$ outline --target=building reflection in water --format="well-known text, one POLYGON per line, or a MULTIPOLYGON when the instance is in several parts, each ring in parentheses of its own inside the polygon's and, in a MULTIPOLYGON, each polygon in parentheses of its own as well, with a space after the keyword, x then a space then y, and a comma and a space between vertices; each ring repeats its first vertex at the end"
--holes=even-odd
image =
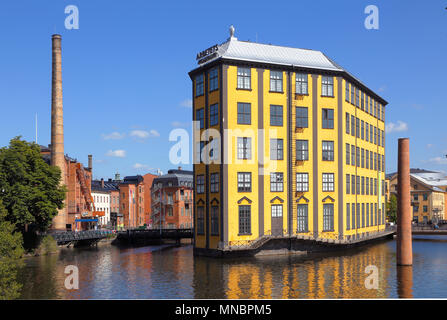
POLYGON ((203 298, 224 297, 229 299, 296 298, 306 299, 335 298, 385 298, 390 296, 390 288, 388 282, 391 259, 390 249, 385 243, 360 250, 329 256, 312 256, 304 258, 297 256, 268 256, 239 260, 221 260, 202 258, 196 258, 194 265, 194 276, 195 298, 203 298), (365 280, 369 274, 364 271, 368 265, 376 265, 379 271, 379 289, 366 289, 365 280))

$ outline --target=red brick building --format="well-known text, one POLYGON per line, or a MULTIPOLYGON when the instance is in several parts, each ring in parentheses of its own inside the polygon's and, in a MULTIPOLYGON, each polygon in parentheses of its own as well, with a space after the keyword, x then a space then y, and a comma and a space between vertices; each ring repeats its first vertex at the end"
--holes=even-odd
POLYGON ((193 171, 182 170, 180 166, 177 170, 169 170, 167 174, 156 177, 153 181, 151 190, 152 200, 152 228, 193 228, 193 171))
POLYGON ((119 184, 120 196, 119 200, 120 206, 120 213, 123 214, 124 228, 136 228, 144 225, 144 178, 140 175, 135 176, 129 176, 125 177, 123 181, 119 184))
POLYGON ((144 216, 143 220, 146 225, 150 227, 152 224, 151 215, 152 211, 151 202, 151 189, 153 181, 158 176, 153 174, 147 173, 149 174, 147 174, 143 176, 144 182, 144 216))

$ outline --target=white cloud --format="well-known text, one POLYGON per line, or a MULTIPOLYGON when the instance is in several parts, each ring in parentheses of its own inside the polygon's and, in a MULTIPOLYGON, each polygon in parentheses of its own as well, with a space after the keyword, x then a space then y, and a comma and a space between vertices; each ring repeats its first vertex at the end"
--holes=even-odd
POLYGON ((130 136, 141 139, 145 139, 151 137, 159 137, 160 135, 158 131, 154 130, 147 131, 143 130, 134 130, 130 132, 130 136))
POLYGON ((400 132, 407 131, 408 129, 408 124, 402 121, 398 120, 397 123, 393 123, 391 122, 387 124, 386 125, 385 129, 386 133, 396 132, 400 132))
POLYGON ((103 139, 106 140, 118 140, 124 138, 125 134, 122 134, 116 131, 109 134, 102 134, 103 139))
POLYGON ((134 169, 141 170, 151 170, 154 168, 151 168, 147 165, 139 163, 135 163, 133 166, 134 169))
POLYGON ((189 127, 190 123, 188 122, 183 122, 175 121, 170 124, 174 127, 181 127, 186 128, 184 127, 189 127))
POLYGON ((124 158, 126 155, 126 151, 124 150, 109 150, 106 154, 106 156, 113 157, 124 158))
POLYGON ((428 160, 428 162, 441 165, 442 164, 447 164, 447 158, 445 157, 434 157, 436 158, 432 158, 428 160))
POLYGON ((190 108, 192 108, 192 100, 190 99, 185 99, 187 100, 183 100, 180 104, 181 107, 190 108))

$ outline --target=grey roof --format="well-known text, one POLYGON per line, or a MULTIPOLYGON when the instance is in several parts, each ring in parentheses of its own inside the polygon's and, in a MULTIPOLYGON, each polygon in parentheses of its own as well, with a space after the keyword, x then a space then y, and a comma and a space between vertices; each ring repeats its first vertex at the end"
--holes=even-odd
POLYGON ((226 42, 219 46, 217 57, 206 62, 203 65, 212 61, 220 57, 230 59, 250 61, 282 65, 287 65, 335 71, 342 71, 344 70, 329 59, 320 51, 288 47, 258 43, 243 41, 239 41, 233 37, 226 42))
MULTIPOLYGON (((433 187, 447 186, 447 176, 442 172, 426 172, 422 173, 411 173, 411 177, 412 176, 418 179, 424 183, 433 187)), ((443 190, 441 189, 441 191, 445 191, 443 190)))
POLYGON ((168 174, 162 175, 155 178, 152 183, 152 188, 156 185, 162 185, 162 187, 174 187, 183 186, 189 188, 193 188, 193 171, 172 169, 173 170, 168 170, 168 174))
POLYGON ((279 66, 299 67, 318 70, 325 70, 344 73, 364 87, 383 102, 386 106, 387 101, 373 91, 353 75, 329 58, 322 52, 317 50, 305 49, 282 46, 245 41, 240 41, 234 37, 230 37, 227 41, 219 45, 217 51, 211 59, 204 59, 204 63, 199 63, 199 68, 219 59, 223 59, 261 63, 276 64, 279 66))
POLYGON ((111 191, 119 191, 119 186, 120 182, 118 181, 104 181, 104 189, 101 185, 101 180, 92 180, 91 187, 92 191, 110 192, 111 191))

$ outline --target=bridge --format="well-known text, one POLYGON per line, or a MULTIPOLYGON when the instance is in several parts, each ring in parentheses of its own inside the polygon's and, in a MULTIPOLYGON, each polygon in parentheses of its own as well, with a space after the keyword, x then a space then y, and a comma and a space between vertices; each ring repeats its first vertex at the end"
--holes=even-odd
POLYGON ((117 243, 122 244, 134 245, 145 244, 152 242, 159 242, 163 240, 175 240, 179 244, 182 239, 192 239, 194 235, 193 229, 130 229, 118 233, 116 240, 117 243))
POLYGON ((438 229, 435 229, 431 226, 413 226, 412 229, 412 235, 447 235, 447 229, 446 229, 442 227, 438 229))
POLYGON ((90 230, 86 231, 79 231, 55 232, 50 234, 56 241, 58 245, 65 245, 70 246, 72 243, 74 246, 87 245, 91 245, 95 244, 102 239, 104 239, 114 234, 114 231, 104 230, 90 230))

